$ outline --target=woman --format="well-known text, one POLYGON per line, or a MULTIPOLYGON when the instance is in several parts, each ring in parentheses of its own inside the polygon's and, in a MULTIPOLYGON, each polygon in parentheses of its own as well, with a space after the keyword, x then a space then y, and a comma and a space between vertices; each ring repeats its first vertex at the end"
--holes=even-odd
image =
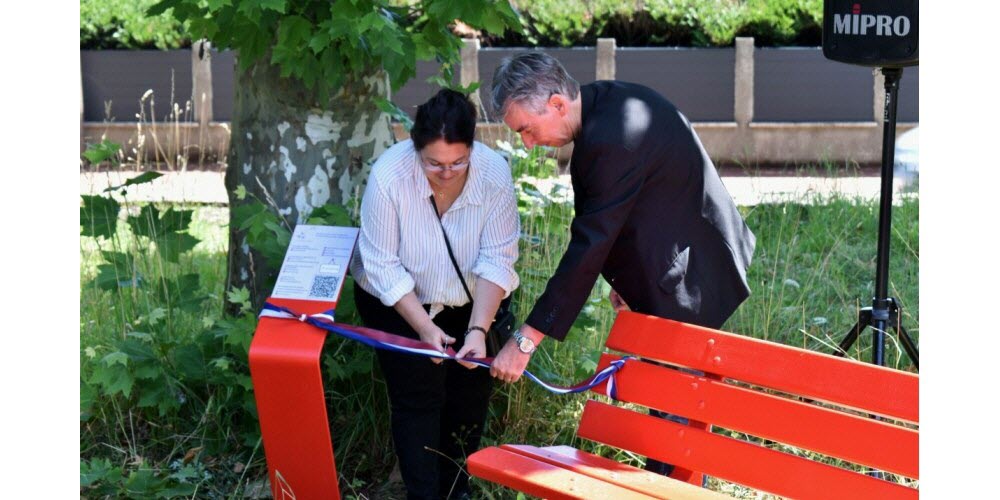
MULTIPOLYGON (((361 230, 351 270, 355 280, 355 301, 365 326, 421 340, 442 351, 451 345, 460 357, 485 357, 485 337, 502 299, 518 287, 519 279, 513 267, 518 255, 519 220, 509 165, 500 155, 474 140, 476 109, 462 93, 444 89, 418 108, 410 139, 394 145, 379 157, 372 169, 361 205, 361 230), (469 290, 467 294, 444 239, 448 238, 454 258, 469 290)), ((378 350, 377 356, 386 381, 390 401, 392 435, 402 477, 410 499, 468 498, 468 477, 458 464, 477 449, 484 426, 492 383, 489 371, 468 363, 446 361, 378 350)))

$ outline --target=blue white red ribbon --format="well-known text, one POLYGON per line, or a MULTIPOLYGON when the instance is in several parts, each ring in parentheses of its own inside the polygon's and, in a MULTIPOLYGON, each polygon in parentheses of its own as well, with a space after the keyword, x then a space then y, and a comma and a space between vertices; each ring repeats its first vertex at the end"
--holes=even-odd
MULTIPOLYGON (((431 345, 421 341, 369 328, 343 324, 334 322, 334 310, 310 315, 296 313, 290 309, 266 302, 259 316, 286 319, 295 319, 323 329, 343 337, 357 341, 374 348, 423 356, 454 360, 459 360, 487 368, 491 366, 493 358, 457 358, 454 350, 449 347, 443 353, 431 345)), ((549 391, 559 394, 579 393, 586 391, 607 381, 605 394, 612 399, 617 399, 617 386, 614 375, 634 356, 626 356, 615 361, 583 382, 567 387, 554 385, 543 381, 526 369, 524 375, 549 391)))

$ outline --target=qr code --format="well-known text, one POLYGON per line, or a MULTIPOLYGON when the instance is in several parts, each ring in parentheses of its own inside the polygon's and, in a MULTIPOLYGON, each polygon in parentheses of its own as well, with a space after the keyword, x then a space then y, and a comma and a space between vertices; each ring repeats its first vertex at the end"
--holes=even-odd
POLYGON ((334 298, 339 286, 340 278, 336 276, 315 276, 309 293, 309 297, 328 298, 334 298))

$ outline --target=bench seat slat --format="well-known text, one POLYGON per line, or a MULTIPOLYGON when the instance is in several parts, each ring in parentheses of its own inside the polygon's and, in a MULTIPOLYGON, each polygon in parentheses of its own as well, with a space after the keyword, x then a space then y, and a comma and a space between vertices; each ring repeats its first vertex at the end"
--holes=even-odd
POLYGON ((755 444, 715 434, 596 401, 591 399, 586 404, 578 432, 581 437, 631 451, 669 463, 676 463, 730 481, 785 497, 804 498, 857 499, 861 498, 884 499, 917 499, 919 492, 915 489, 766 448, 755 444))
POLYGON ((490 447, 477 451, 468 457, 467 466, 471 475, 521 491, 531 495, 552 500, 585 499, 601 498, 629 500, 648 500, 656 497, 647 495, 581 474, 510 451, 496 447, 490 447))
POLYGON ((542 448, 526 445, 502 445, 501 448, 524 456, 619 486, 658 498, 667 498, 680 500, 691 499, 724 499, 730 497, 681 481, 663 476, 566 446, 555 446, 542 448))
MULTIPOLYGON (((771 440, 916 479, 919 473, 919 435, 916 430, 732 385, 641 361, 630 361, 617 375, 619 399, 771 440)), ((604 368, 620 356, 603 354, 597 370, 604 368)), ((592 389, 595 393, 606 394, 603 384, 592 389)))
POLYGON ((797 348, 632 312, 618 313, 606 345, 612 349, 691 368, 809 398, 833 403, 911 422, 918 422, 918 375, 797 348))

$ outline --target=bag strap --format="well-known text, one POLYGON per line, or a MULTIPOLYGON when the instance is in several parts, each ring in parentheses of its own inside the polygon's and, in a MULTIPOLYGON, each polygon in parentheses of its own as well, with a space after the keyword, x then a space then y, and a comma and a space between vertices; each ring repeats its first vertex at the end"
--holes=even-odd
POLYGON ((441 227, 448 253, 454 268, 460 280, 464 290, 471 302, 473 302, 473 298, 461 272, 454 255, 448 238, 436 205, 433 195, 430 195, 430 202, 441 227))

